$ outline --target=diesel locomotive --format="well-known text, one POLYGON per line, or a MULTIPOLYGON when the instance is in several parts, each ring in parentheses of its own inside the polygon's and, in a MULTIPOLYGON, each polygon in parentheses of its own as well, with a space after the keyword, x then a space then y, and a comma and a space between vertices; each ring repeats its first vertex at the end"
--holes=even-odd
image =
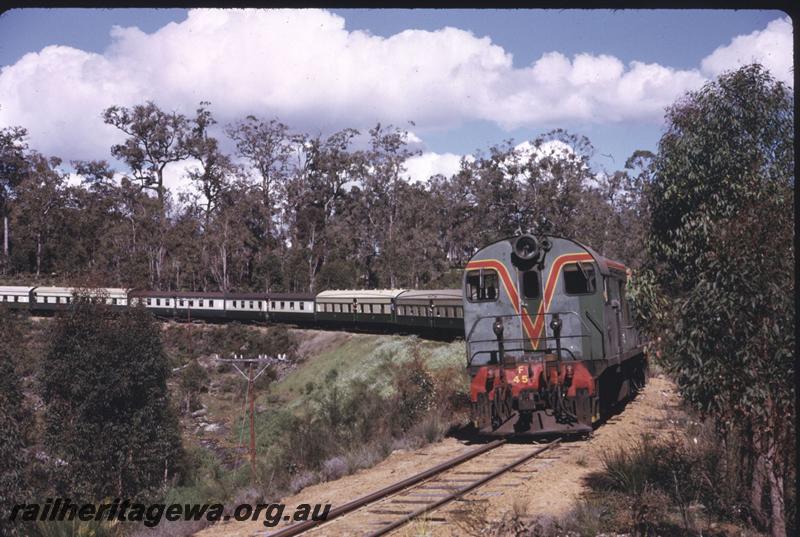
POLYGON ((624 265, 606 258, 576 241, 559 237, 524 234, 495 242, 478 251, 467 263, 463 278, 465 336, 467 365, 471 380, 470 391, 475 425, 484 433, 509 434, 586 433, 615 406, 644 384, 647 366, 641 337, 633 326, 625 290, 628 272, 624 265))

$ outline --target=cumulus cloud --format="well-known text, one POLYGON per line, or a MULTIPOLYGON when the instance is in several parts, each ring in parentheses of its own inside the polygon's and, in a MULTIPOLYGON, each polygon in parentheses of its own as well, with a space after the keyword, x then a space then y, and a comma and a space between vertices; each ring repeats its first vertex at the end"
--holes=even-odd
POLYGON ((703 71, 711 76, 717 76, 723 72, 735 69, 743 65, 756 62, 761 64, 769 70, 775 78, 793 86, 793 27, 790 19, 786 17, 770 22, 765 29, 756 31, 746 35, 737 36, 727 45, 721 46, 703 60, 701 66, 703 71))
MULTIPOLYGON (((459 171, 462 155, 450 153, 444 153, 426 152, 407 159, 404 164, 406 171, 406 177, 412 183, 428 181, 434 175, 440 174, 446 177, 450 177, 459 171)), ((475 160, 471 155, 466 155, 467 160, 475 160)))
MULTIPOLYGON (((297 129, 324 133, 347 126, 367 128, 379 121, 403 126, 411 119, 422 136, 427 129, 454 127, 465 121, 491 121, 505 128, 555 126, 570 119, 590 122, 659 121, 665 107, 687 90, 699 87, 712 73, 744 56, 735 52, 757 45, 758 57, 772 60, 780 71, 791 61, 791 24, 787 19, 770 24, 764 31, 737 38, 704 61, 702 68, 683 70, 635 61, 627 64, 610 55, 579 54, 570 58, 559 52, 547 52, 529 66, 514 67, 512 55, 489 39, 451 26, 434 31, 408 29, 387 38, 346 29, 344 18, 324 10, 190 10, 185 21, 169 24, 150 34, 135 28, 113 27, 110 46, 100 54, 56 45, 28 54, 0 72, 0 125, 23 125, 30 130, 32 147, 72 159, 109 158, 109 147, 123 136, 100 120, 102 109, 113 104, 130 106, 150 99, 167 109, 191 114, 200 100, 211 101, 213 111, 222 124, 252 114, 265 118, 277 117, 297 129)), ((409 163, 417 171, 452 169, 457 156, 429 154, 409 163)), ((409 141, 419 143, 414 132, 409 141)))
MULTIPOLYGON (((438 174, 449 177, 457 173, 460 169, 462 159, 471 162, 475 162, 475 156, 471 154, 462 155, 450 153, 425 152, 409 158, 405 161, 406 177, 412 183, 428 181, 433 176, 438 174)), ((500 164, 500 168, 511 177, 508 169, 512 166, 517 167, 521 164, 530 160, 537 162, 546 157, 569 160, 578 158, 570 145, 559 140, 550 140, 536 147, 529 140, 516 145, 510 157, 500 164)), ((524 180, 525 176, 518 176, 518 180, 524 180)))

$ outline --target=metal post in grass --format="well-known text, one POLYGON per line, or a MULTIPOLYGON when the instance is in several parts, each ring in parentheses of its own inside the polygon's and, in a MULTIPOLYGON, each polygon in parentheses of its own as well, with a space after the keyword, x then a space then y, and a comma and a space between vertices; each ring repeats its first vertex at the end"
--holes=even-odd
POLYGON ((251 482, 255 480, 256 470, 255 424, 255 404, 254 383, 277 359, 263 355, 259 355, 255 358, 246 358, 242 355, 238 356, 234 353, 231 358, 226 359, 221 358, 217 355, 214 356, 215 361, 231 364, 236 370, 247 382, 247 393, 249 394, 250 428, 250 442, 249 451, 251 466, 251 482), (247 373, 236 364, 247 364, 247 373))

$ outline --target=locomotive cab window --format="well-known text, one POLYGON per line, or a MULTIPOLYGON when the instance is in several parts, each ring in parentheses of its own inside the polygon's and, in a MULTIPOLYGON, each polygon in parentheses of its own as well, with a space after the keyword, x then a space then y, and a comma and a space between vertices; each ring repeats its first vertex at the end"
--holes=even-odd
POLYGON ((480 269, 467 272, 467 298, 472 302, 495 301, 498 297, 498 275, 494 270, 490 270, 480 269))
POLYGON ((540 283, 539 272, 532 270, 524 272, 522 281, 523 285, 523 293, 525 298, 530 299, 536 299, 540 297, 540 283))
POLYGON ((595 271, 593 265, 589 263, 574 263, 565 266, 563 270, 565 294, 570 295, 593 294, 596 289, 596 282, 595 271))

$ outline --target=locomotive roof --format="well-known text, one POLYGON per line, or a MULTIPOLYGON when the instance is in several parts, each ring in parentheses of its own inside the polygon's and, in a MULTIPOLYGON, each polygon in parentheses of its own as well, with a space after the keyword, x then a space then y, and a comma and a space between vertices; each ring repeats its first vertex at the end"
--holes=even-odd
MULTIPOLYGON (((583 249, 593 257, 598 266, 600 273, 607 276, 613 270, 627 276, 627 268, 623 263, 612 260, 598 253, 592 248, 573 239, 554 235, 533 235, 536 237, 546 237, 550 239, 558 239, 570 242, 583 249)), ((511 241, 521 235, 514 235, 498 240, 483 247, 474 254, 470 260, 487 248, 496 244, 511 241)))

